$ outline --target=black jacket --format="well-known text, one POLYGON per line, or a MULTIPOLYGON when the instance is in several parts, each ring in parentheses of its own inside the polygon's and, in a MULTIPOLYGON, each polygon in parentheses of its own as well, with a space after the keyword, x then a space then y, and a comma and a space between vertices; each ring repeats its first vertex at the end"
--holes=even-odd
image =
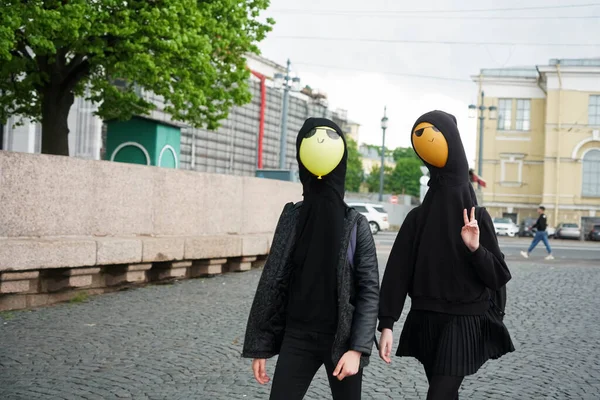
POLYGON ((379 323, 379 330, 392 329, 394 324, 400 318, 407 295, 411 297, 411 308, 459 315, 481 315, 489 308, 489 301, 491 297, 503 313, 506 301, 506 283, 510 280, 511 276, 497 241, 492 220, 487 211, 482 208, 478 210, 480 230, 480 247, 472 254, 462 242, 460 247, 469 261, 464 265, 450 260, 441 267, 451 269, 455 277, 451 280, 442 278, 427 271, 420 271, 415 268, 412 259, 414 255, 414 239, 411 234, 417 229, 415 224, 419 213, 423 211, 419 206, 408 214, 391 251, 390 260, 396 254, 402 255, 405 262, 387 266, 381 292, 379 323))
MULTIPOLYGON (((379 291, 379 277, 377 256, 374 242, 367 219, 354 209, 347 208, 344 226, 344 233, 337 270, 338 312, 338 322, 332 352, 332 360, 336 365, 346 351, 353 350, 362 352, 361 367, 368 365, 373 343, 378 313, 379 291), (357 223, 357 237, 353 270, 349 264, 347 254, 352 229, 357 223)), ((290 203, 285 206, 278 223, 269 255, 260 279, 248 320, 242 356, 246 358, 268 358, 279 354, 285 329, 287 297, 291 272, 290 254, 295 240, 297 220, 302 203, 295 204, 290 203)))
POLYGON ((535 228, 539 231, 546 231, 547 227, 547 219, 545 214, 541 214, 536 222, 532 227, 532 229, 535 228))

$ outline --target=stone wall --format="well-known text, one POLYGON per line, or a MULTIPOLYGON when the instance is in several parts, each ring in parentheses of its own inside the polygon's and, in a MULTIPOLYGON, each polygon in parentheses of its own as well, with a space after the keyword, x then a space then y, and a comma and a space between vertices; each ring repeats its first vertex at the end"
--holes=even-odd
POLYGON ((4 152, 0 151, 0 310, 43 305, 69 298, 77 290, 85 290, 89 293, 102 293, 125 285, 177 278, 189 278, 224 272, 245 270, 264 259, 269 250, 270 242, 279 215, 285 203, 300 200, 301 188, 299 184, 248 177, 231 176, 62 157, 4 152))

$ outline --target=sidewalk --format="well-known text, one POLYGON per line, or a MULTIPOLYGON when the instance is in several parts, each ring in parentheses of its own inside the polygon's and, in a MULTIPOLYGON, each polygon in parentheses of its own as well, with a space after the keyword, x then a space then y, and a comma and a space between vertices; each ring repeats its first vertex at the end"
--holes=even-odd
MULTIPOLYGON (((219 400, 268 398, 269 386, 261 386, 253 381, 249 360, 241 359, 240 355, 248 313, 261 271, 254 270, 243 274, 228 274, 209 279, 189 280, 170 285, 153 286, 91 298, 89 302, 66 304, 25 312, 0 313, 0 398, 15 400, 69 399, 194 399, 219 400)), ((466 378, 461 393, 461 399, 600 399, 600 357, 598 321, 600 269, 569 263, 542 263, 515 261, 510 264, 513 280, 509 283, 506 321, 517 351, 485 365, 477 374, 466 378)), ((385 399, 423 400, 426 396, 427 382, 421 367, 414 359, 395 357, 390 367, 374 355, 364 377, 363 396, 364 400, 385 399)), ((324 371, 319 371, 305 399, 322 400, 331 398, 324 371)), ((267 372, 272 377, 276 359, 267 362, 267 372)), ((395 328, 396 344, 401 330, 400 322, 395 328)), ((382 256, 380 264, 382 272, 387 258, 382 256)))

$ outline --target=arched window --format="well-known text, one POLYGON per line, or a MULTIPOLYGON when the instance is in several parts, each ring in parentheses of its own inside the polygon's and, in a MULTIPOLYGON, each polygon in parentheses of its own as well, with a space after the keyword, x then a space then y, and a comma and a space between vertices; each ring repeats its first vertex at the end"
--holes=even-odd
POLYGON ((589 151, 584 155, 583 160, 582 192, 582 196, 595 197, 600 197, 600 149, 594 149, 589 151))

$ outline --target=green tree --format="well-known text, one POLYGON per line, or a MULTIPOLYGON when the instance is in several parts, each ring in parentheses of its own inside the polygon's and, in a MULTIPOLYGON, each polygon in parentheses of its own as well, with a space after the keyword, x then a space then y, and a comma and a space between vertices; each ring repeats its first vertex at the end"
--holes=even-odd
POLYGON ((419 196, 420 192, 420 185, 419 180, 422 175, 420 168, 423 165, 419 158, 413 158, 407 157, 405 158, 401 158, 397 161, 396 166, 390 176, 390 184, 391 192, 398 194, 405 194, 415 196, 419 196))
POLYGON ((352 192, 359 192, 360 186, 364 179, 363 167, 362 166, 362 157, 358 149, 357 143, 351 138, 347 138, 348 159, 347 162, 346 185, 346 190, 352 192))
POLYGON ((86 98, 101 104, 97 114, 104 119, 127 119, 136 114, 146 114, 155 107, 138 95, 138 87, 152 92, 165 100, 165 110, 176 120, 185 121, 194 126, 217 127, 233 105, 250 101, 247 81, 249 76, 244 55, 249 52, 258 53, 257 43, 263 39, 273 23, 269 18, 263 23, 258 20, 259 13, 268 7, 269 0, 31 0, 3 0, 0 15, 0 122, 5 122, 10 115, 21 115, 42 123, 42 153, 68 155, 68 114, 76 96, 85 94, 86 98), (113 84, 117 79, 125 83, 120 89, 113 84))
MULTIPOLYGON (((366 183, 369 191, 374 193, 379 192, 380 186, 380 165, 374 165, 370 173, 366 179, 366 183)), ((394 170, 391 166, 385 165, 384 168, 384 193, 390 193, 392 189, 391 180, 392 174, 394 170)))
POLYGON ((402 148, 404 147, 400 147, 395 149, 394 149, 392 153, 393 155, 394 161, 397 162, 401 159, 407 159, 405 158, 414 159, 418 159, 418 157, 412 147, 402 148))

